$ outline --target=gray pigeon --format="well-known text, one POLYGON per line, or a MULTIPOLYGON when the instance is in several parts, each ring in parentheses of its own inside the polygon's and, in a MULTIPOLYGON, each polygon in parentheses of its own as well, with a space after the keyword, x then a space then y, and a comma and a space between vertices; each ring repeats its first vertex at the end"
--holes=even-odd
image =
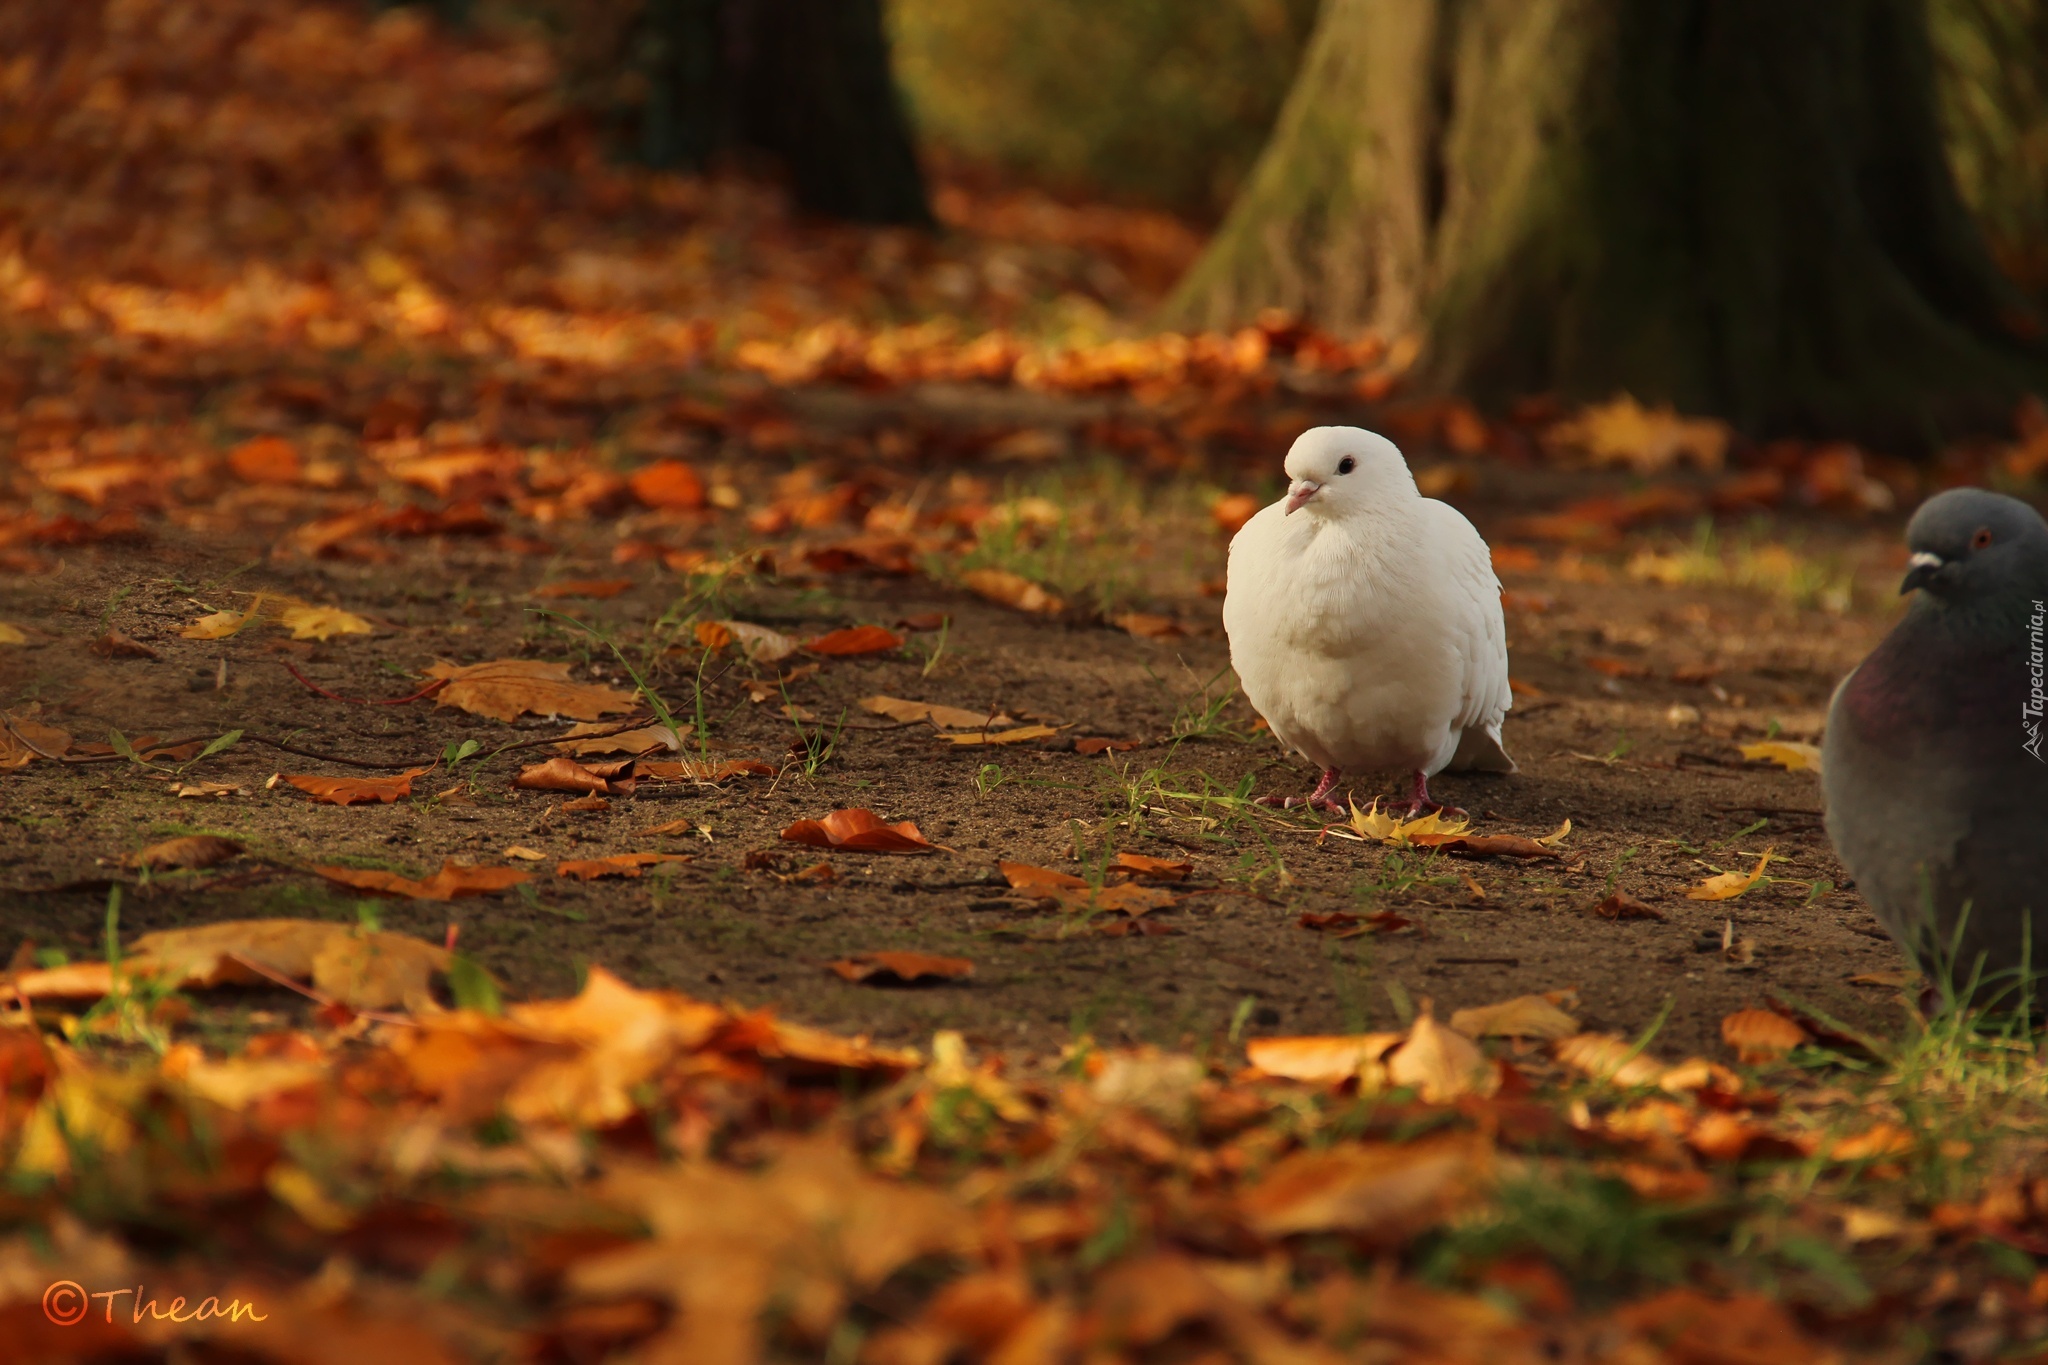
POLYGON ((2009 497, 1967 487, 1944 492, 1921 505, 1908 526, 1909 567, 1900 592, 1919 591, 1901 621, 1837 689, 1829 710, 1822 769, 1827 828, 1838 854, 1880 922, 1931 978, 1944 972, 1959 991, 1977 980, 1979 1001, 2014 998, 2021 968, 2048 974, 2048 743, 2044 743, 2044 655, 2048 632, 2048 525, 2031 506, 2009 497))

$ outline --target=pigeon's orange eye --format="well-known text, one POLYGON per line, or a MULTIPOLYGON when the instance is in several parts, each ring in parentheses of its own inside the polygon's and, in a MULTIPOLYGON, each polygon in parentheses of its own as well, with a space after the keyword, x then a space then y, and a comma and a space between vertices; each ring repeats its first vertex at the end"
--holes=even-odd
POLYGON ((1349 475, 1356 467, 1356 462, 1354 458, 1347 455, 1340 460, 1337 466, 1337 472, 1341 475, 1349 475))
POLYGON ((1992 532, 1987 528, 1978 528, 1973 535, 1970 543, 1973 550, 1981 550, 1990 546, 1993 542, 1992 532))

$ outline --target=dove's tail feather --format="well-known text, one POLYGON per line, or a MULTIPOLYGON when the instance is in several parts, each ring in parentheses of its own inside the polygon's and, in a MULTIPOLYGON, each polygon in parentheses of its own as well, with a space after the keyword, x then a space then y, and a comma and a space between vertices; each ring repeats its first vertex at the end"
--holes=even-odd
POLYGON ((1492 726, 1470 726, 1463 731, 1457 748, 1447 768, 1452 771, 1474 771, 1512 773, 1519 771, 1515 762, 1505 751, 1497 724, 1492 726))

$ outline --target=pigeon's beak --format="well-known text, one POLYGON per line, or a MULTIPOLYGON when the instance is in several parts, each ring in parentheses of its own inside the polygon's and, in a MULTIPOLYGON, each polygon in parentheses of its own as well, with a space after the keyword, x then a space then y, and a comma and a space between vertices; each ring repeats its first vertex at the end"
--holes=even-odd
POLYGON ((1323 486, 1314 480, 1302 479, 1291 482, 1285 502, 1285 515, 1291 515, 1319 494, 1323 486))
POLYGON ((1908 561, 1909 568, 1899 590, 1901 595, 1927 587, 1934 582, 1944 569, 1948 567, 1947 562, 1937 555, 1930 552, 1913 552, 1908 561))

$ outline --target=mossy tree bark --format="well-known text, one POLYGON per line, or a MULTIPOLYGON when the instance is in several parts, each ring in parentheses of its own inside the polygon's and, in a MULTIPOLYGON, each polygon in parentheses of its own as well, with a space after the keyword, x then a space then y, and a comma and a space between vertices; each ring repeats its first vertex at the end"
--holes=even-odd
POLYGON ((786 172, 797 206, 809 212, 853 221, 928 225, 932 218, 900 96, 893 79, 879 0, 644 0, 631 44, 646 90, 639 114, 639 153, 652 165, 704 169, 725 152, 767 152, 786 172))
POLYGON ((1330 0, 1267 151, 1215 240, 1168 307, 1178 326, 1228 325, 1274 304, 1332 324, 1422 335, 1421 384, 1494 403, 1532 392, 1595 400, 1620 391, 1726 417, 1753 434, 1850 434, 1890 448, 1927 449, 1958 430, 2006 423, 2019 393, 2048 384, 2038 317, 1993 264, 1955 191, 1938 133, 1922 0, 1790 5, 1780 0, 1330 0))

